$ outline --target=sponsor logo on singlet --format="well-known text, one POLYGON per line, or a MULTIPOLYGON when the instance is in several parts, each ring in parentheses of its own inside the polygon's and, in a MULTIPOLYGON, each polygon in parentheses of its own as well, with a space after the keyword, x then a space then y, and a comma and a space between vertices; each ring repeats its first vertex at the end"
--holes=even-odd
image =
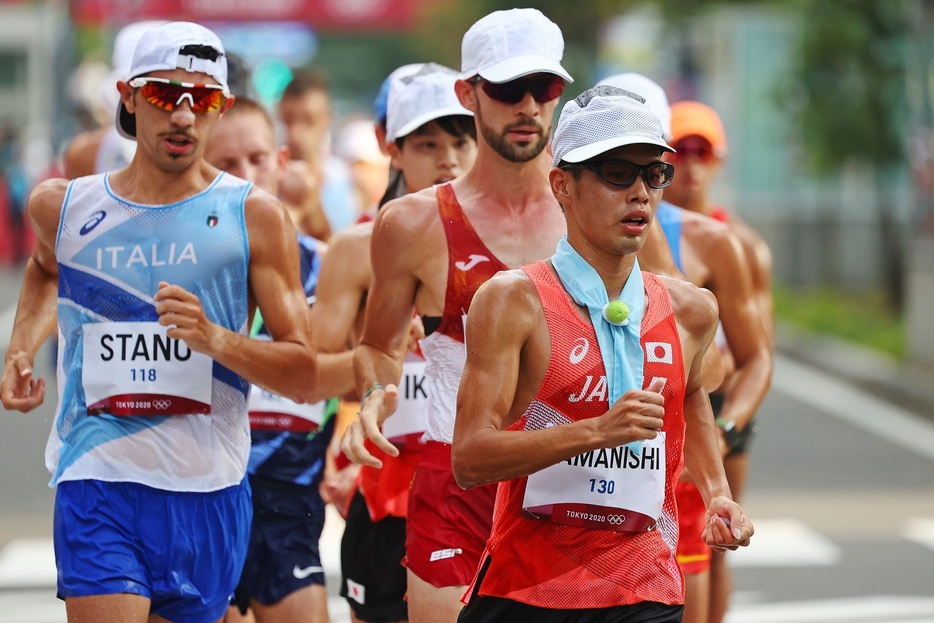
POLYGON ((432 562, 452 558, 456 555, 464 553, 461 548, 448 548, 434 551, 430 554, 430 561, 432 562))
POLYGON ((469 271, 470 269, 483 262, 487 262, 491 261, 489 257, 477 254, 470 254, 468 262, 460 261, 455 262, 455 266, 462 271, 469 271))
POLYGON ((576 340, 574 348, 570 352, 569 360, 571 364, 576 365, 580 363, 586 356, 589 350, 589 342, 585 337, 581 337, 576 340))
POLYGON ((88 221, 80 228, 79 233, 82 236, 87 235, 101 223, 106 216, 106 211, 101 210, 94 213, 88 221))

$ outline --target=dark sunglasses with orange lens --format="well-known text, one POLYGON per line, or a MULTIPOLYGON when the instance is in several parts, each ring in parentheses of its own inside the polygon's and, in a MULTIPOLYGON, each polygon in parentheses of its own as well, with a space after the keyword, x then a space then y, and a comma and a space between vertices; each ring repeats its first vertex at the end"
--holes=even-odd
POLYGON ((181 105, 183 100, 187 99, 192 112, 199 113, 211 112, 220 109, 230 94, 229 90, 222 85, 186 83, 155 77, 137 77, 128 82, 131 87, 139 89, 140 93, 146 101, 162 110, 171 112, 181 105))
POLYGON ((524 77, 502 83, 494 83, 477 76, 473 79, 473 83, 481 83, 481 87, 488 97, 501 103, 512 104, 520 103, 527 93, 531 93, 536 102, 545 103, 554 100, 561 96, 565 88, 565 80, 559 76, 551 74, 542 74, 540 75, 524 77))

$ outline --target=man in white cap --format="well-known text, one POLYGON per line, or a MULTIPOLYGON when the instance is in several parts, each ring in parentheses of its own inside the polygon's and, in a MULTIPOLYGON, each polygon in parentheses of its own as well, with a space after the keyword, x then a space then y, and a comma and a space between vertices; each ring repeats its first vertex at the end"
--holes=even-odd
POLYGON ((464 492, 454 481, 450 466, 455 396, 465 354, 463 317, 477 288, 498 271, 549 256, 566 227, 547 185, 550 157, 546 150, 557 101, 570 77, 561 64, 564 44, 560 28, 536 9, 516 9, 491 13, 474 24, 463 37, 461 73, 455 87, 459 102, 474 115, 478 138, 476 161, 468 173, 452 182, 411 194, 386 205, 378 215, 372 237, 373 281, 368 295, 365 326, 355 360, 357 385, 363 393, 359 418, 349 425, 343 448, 349 459, 376 467, 383 465, 362 444, 368 438, 391 457, 399 453, 380 431, 381 424, 394 412, 413 308, 422 316, 428 337, 421 342, 429 393, 426 445, 409 494, 406 552, 409 619, 417 623, 454 621, 461 608, 460 599, 475 571, 491 527, 495 485, 464 492))
POLYGON ((459 621, 464 623, 502 621, 619 621, 667 623, 681 622, 683 586, 675 555, 677 528, 674 490, 684 459, 708 504, 704 541, 713 547, 733 549, 747 544, 754 530, 740 507, 732 501, 720 461, 712 415, 701 380, 702 359, 716 329, 717 305, 712 296, 688 283, 642 272, 635 254, 643 245, 664 187, 671 182, 675 168, 661 158, 670 149, 662 137, 660 122, 637 94, 602 85, 589 90, 565 105, 555 131, 550 186, 567 219, 567 232, 551 258, 498 274, 477 291, 467 317, 468 353, 458 396, 452 462, 457 482, 466 488, 500 482, 492 533, 459 621))
POLYGON ((194 23, 173 22, 148 30, 137 44, 130 70, 118 84, 117 130, 139 144, 130 165, 111 174, 45 182, 33 192, 28 208, 39 242, 28 264, 0 390, 4 407, 28 412, 44 400, 45 380, 33 378, 33 358, 42 341, 59 325, 59 405, 45 455, 56 491, 54 530, 59 595, 65 600, 69 621, 166 621, 208 623, 222 618, 242 567, 249 533, 250 495, 244 478, 250 443, 246 405, 249 382, 302 403, 311 398, 317 382, 317 363, 311 343, 306 299, 300 283, 296 235, 281 204, 272 196, 205 163, 203 154, 208 133, 230 104, 224 48, 214 32, 194 23), (245 332, 253 307, 260 309, 272 341, 250 340, 245 332))
MULTIPOLYGON (((380 453, 383 469, 366 466, 360 470, 360 485, 349 506, 341 550, 343 581, 340 593, 346 597, 356 621, 379 622, 404 621, 408 616, 406 568, 402 567, 405 548, 409 485, 424 448, 419 440, 424 432, 428 392, 424 377, 425 362, 413 338, 402 369, 403 378, 398 413, 382 430, 401 450, 399 457, 380 453)), ((473 115, 459 103, 454 87, 458 72, 430 62, 408 75, 399 76, 392 81, 388 92, 386 127, 389 153, 406 192, 415 192, 450 181, 469 171, 476 153, 476 136, 473 115)), ((322 266, 318 297, 313 313, 313 337, 321 353, 343 351, 359 336, 353 328, 360 326, 373 272, 370 251, 373 222, 358 224, 335 236, 322 266)), ((413 321, 413 337, 423 337, 420 320, 413 321)))
MULTIPOLYGON (((772 366, 768 335, 758 309, 751 268, 740 241, 726 225, 709 216, 677 207, 663 198, 657 209, 656 218, 660 222, 679 268, 691 282, 712 292, 717 300, 720 312, 720 326, 711 351, 719 348, 725 351, 724 361, 729 369, 724 371, 732 382, 721 388, 720 381, 711 382, 705 377, 705 388, 709 393, 721 448, 728 456, 747 446, 746 439, 752 427, 747 427, 745 437, 735 427, 735 422, 750 422, 769 389, 772 366)), ((678 506, 679 534, 677 557, 685 576, 685 600, 684 623, 707 623, 712 561, 712 551, 702 539, 706 507, 699 491, 688 474, 684 474, 675 491, 678 506)), ((636 72, 609 76, 600 82, 629 90, 645 97, 648 105, 661 122, 666 140, 671 140, 671 111, 664 89, 648 78, 636 72)), ((732 494, 738 499, 741 492, 731 485, 732 494)), ((729 479, 729 463, 724 464, 729 479)))

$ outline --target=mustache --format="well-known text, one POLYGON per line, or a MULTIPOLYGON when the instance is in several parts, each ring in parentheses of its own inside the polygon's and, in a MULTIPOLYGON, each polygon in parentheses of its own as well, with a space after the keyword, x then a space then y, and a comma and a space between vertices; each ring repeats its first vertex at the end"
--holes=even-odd
POLYGON ((508 125, 504 128, 504 132, 509 132, 515 130, 525 130, 523 131, 533 130, 540 134, 544 134, 544 127, 536 121, 530 119, 526 120, 520 120, 508 125))

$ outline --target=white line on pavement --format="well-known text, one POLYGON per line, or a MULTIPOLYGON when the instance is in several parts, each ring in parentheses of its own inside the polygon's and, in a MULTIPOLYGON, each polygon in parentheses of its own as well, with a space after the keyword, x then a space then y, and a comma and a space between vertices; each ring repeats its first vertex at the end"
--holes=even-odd
POLYGON ((934 425, 903 409, 836 379, 816 368, 798 363, 784 356, 776 355, 772 387, 795 398, 882 438, 916 452, 922 456, 934 461, 934 425))

